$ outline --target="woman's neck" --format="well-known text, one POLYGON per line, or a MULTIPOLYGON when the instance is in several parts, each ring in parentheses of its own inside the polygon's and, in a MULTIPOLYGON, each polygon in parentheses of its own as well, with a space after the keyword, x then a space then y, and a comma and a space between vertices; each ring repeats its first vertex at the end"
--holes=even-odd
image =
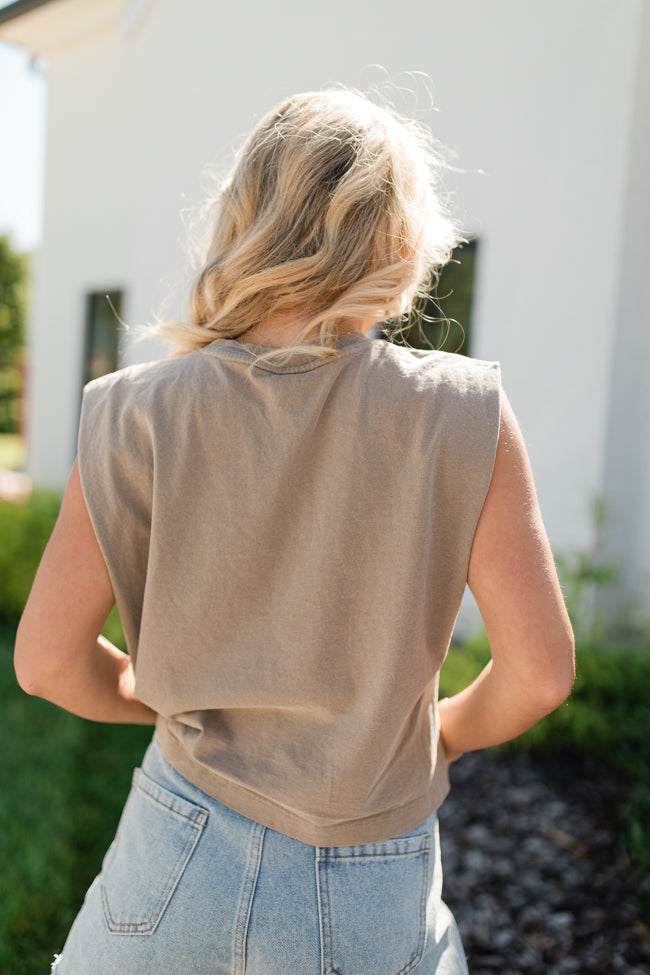
MULTIPOLYGON (((282 314, 270 316, 237 337, 239 342, 262 345, 267 347, 276 348, 288 347, 297 344, 301 332, 308 323, 308 318, 282 314)), ((376 323, 359 319, 346 319, 341 334, 354 332, 364 334, 376 323)), ((302 340, 300 344, 316 344, 319 338, 317 329, 302 340)))

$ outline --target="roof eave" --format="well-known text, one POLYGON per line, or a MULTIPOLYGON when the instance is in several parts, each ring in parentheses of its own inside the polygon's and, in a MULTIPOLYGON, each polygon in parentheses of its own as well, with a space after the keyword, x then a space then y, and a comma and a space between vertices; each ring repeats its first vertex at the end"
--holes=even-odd
POLYGON ((45 4, 54 2, 54 0, 15 0, 15 2, 0 10, 0 24, 8 22, 31 12, 36 9, 45 5, 45 4))

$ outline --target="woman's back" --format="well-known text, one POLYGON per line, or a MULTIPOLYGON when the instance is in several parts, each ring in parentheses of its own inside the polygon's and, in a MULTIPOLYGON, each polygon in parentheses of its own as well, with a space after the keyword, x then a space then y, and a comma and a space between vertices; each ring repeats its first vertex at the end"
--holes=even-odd
POLYGON ((90 515, 110 571, 135 666, 137 696, 158 713, 158 736, 167 758, 195 784, 244 815, 307 842, 329 845, 384 839, 414 827, 438 807, 447 790, 446 763, 438 753, 437 678, 465 586, 473 534, 490 481, 499 428, 499 374, 497 366, 439 353, 418 353, 356 334, 344 336, 336 360, 303 354, 286 363, 258 361, 252 347, 222 339, 191 355, 98 380, 86 390, 80 437, 80 471, 90 515), (124 538, 138 537, 138 546, 124 548, 124 538))

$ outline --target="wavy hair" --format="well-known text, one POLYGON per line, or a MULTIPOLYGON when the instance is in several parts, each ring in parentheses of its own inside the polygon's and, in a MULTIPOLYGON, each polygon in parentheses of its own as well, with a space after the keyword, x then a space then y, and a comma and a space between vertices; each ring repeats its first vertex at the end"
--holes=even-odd
MULTIPOLYGON (((350 89, 333 89, 295 95, 277 106, 260 121, 236 156, 234 166, 210 203, 211 224, 209 241, 189 296, 189 321, 158 324, 157 333, 174 344, 174 355, 190 352, 220 338, 238 338, 272 315, 296 316, 306 323, 291 351, 308 349, 313 354, 336 355, 338 337, 350 319, 380 321, 397 320, 411 309, 415 295, 429 283, 432 271, 446 263, 457 240, 456 230, 436 192, 438 165, 427 131, 350 89)), ((286 349, 273 349, 264 356, 286 355, 286 349)))

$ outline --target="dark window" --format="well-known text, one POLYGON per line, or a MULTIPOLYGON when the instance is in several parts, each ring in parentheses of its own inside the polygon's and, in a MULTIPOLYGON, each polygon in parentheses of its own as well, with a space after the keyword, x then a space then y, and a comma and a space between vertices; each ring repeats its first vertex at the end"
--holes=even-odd
POLYGON ((122 302, 122 292, 118 290, 88 293, 86 300, 86 320, 84 366, 84 383, 116 370, 118 366, 119 340, 119 324, 122 302))
POLYGON ((471 347, 471 316, 477 248, 477 242, 473 240, 454 249, 452 259, 441 271, 438 282, 432 288, 426 300, 419 304, 420 314, 418 320, 397 339, 398 343, 421 349, 434 348, 443 351, 469 355, 471 347))

